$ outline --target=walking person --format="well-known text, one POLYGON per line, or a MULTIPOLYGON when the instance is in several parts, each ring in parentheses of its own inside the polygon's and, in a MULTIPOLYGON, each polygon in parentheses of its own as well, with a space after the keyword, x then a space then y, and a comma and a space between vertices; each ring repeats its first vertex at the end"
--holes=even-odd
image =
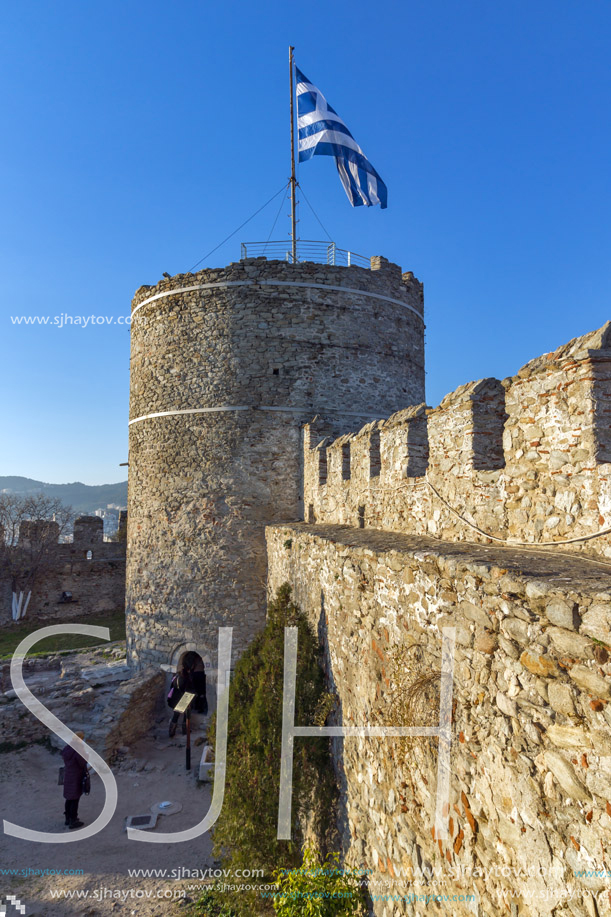
MULTIPOLYGON (((167 699, 173 709, 183 696, 185 692, 191 691, 190 653, 187 653, 183 659, 181 668, 174 677, 172 682, 173 688, 171 700, 167 699)), ((181 714, 175 710, 169 723, 169 736, 174 738, 181 714)), ((186 735, 186 713, 182 713, 182 733, 186 735)))
MULTIPOLYGON (((203 662, 197 653, 190 651, 184 654, 181 668, 175 677, 174 686, 171 702, 172 708, 176 705, 185 692, 196 693, 194 709, 205 714, 208 710, 206 694, 206 677, 203 662)), ((181 714, 174 712, 169 725, 169 736, 174 738, 181 714)), ((186 720, 187 713, 183 714, 182 733, 187 734, 186 720)))
POLYGON ((192 671, 192 677, 193 691, 196 695, 194 706, 195 711, 204 715, 208 714, 208 706, 206 690, 206 676, 204 662, 198 655, 192 671))
POLYGON ((87 761, 82 744, 84 737, 84 732, 76 732, 81 752, 70 745, 66 745, 61 753, 64 761, 64 774, 63 793, 65 801, 65 825, 70 829, 76 829, 82 827, 84 823, 78 819, 78 809, 79 801, 83 791, 83 780, 88 769, 87 761))

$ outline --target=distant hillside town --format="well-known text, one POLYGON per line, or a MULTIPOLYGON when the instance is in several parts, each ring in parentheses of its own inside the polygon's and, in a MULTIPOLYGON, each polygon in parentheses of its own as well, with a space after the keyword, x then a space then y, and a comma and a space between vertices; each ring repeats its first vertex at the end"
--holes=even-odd
POLYGON ((104 538, 115 536, 118 527, 120 511, 127 509, 127 480, 113 484, 89 485, 78 482, 63 484, 53 484, 19 476, 0 476, 0 493, 24 496, 39 493, 60 499, 63 504, 72 508, 76 514, 96 515, 104 520, 104 538))

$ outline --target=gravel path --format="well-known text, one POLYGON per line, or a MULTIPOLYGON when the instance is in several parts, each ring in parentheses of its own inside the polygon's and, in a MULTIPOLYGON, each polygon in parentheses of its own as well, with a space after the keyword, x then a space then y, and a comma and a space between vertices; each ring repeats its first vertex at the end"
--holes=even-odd
MULTIPOLYGON (((169 876, 171 870, 203 870, 217 865, 212 858, 210 832, 191 842, 175 844, 153 844, 130 841, 124 828, 126 816, 149 813, 152 805, 167 800, 182 803, 182 812, 158 818, 157 830, 169 832, 183 830, 202 820, 211 803, 210 785, 196 782, 204 732, 204 720, 196 717, 193 740, 201 743, 193 749, 193 768, 185 772, 184 736, 168 739, 167 718, 161 717, 147 738, 140 742, 113 768, 119 791, 118 809, 107 827, 91 839, 71 844, 41 844, 0 834, 0 902, 5 902, 7 893, 17 896, 26 908, 26 917, 133 915, 152 917, 185 913, 177 898, 166 897, 183 893, 196 900, 198 893, 195 887, 205 881, 190 872, 181 880, 169 876), (167 869, 168 878, 130 877, 129 869, 167 869), (40 875, 43 870, 83 870, 77 875, 40 875), (76 896, 59 899, 55 895, 71 892, 76 896), (22 874, 9 875, 8 869, 22 874), (89 893, 78 898, 76 892, 89 893)), ((59 753, 36 745, 0 756, 0 798, 3 817, 15 823, 40 830, 64 833, 62 788, 57 785, 57 773, 62 761, 59 753)), ((78 817, 90 824, 102 808, 104 790, 100 779, 93 775, 91 796, 81 798, 78 817)))

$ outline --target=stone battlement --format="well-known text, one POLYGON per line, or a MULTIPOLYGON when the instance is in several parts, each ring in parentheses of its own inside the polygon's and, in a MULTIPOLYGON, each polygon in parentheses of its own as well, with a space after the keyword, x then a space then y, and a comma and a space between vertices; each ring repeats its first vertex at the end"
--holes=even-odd
MULTIPOLYGON (((59 543, 59 526, 57 522, 50 520, 23 520, 20 525, 18 542, 22 546, 29 546, 38 542, 43 542, 49 545, 59 543)), ((74 522, 72 546, 79 547, 104 544, 103 531, 103 519, 96 516, 78 516, 74 522)))
POLYGON ((611 554, 610 535, 564 545, 566 541, 593 535, 611 525, 611 322, 602 328, 572 341, 552 352, 529 362, 516 375, 502 381, 490 378, 468 383, 447 395, 435 409, 422 404, 394 413, 387 419, 369 423, 356 432, 331 440, 324 416, 318 417, 304 429, 304 498, 306 521, 342 524, 432 536, 449 541, 489 541, 484 532, 502 541, 564 547, 592 553, 611 554))
MULTIPOLYGON (((576 915, 564 905, 564 894, 596 893, 599 908, 606 881, 582 881, 576 870, 598 864, 611 823, 611 603, 609 534, 594 538, 611 523, 611 323, 527 364, 513 378, 469 381, 431 408, 424 403, 423 289, 418 279, 380 256, 368 268, 246 259, 223 268, 171 277, 137 292, 132 306, 127 602, 128 659, 133 667, 174 663, 188 646, 214 659, 219 626, 233 627, 233 659, 237 658, 265 623, 265 580, 270 598, 285 581, 319 637, 329 688, 337 697, 332 724, 436 725, 442 629, 455 628, 450 805, 443 815, 448 837, 435 835, 436 740, 331 739, 339 781, 339 821, 346 862, 411 883, 424 868, 508 865, 539 869, 516 906, 536 917, 576 915)), ((476 877, 459 886, 478 896, 478 913, 490 917, 507 910, 510 880, 476 877)), ((430 906, 393 901, 391 914, 425 914, 430 906)), ((374 901, 375 917, 391 917, 387 902, 374 901)), ((432 891, 457 889, 442 875, 432 891)), ((458 916, 473 913, 472 904, 452 906, 458 916)))
POLYGON ((353 284, 360 289, 386 297, 395 296, 413 306, 422 314, 424 310, 423 285, 411 271, 403 272, 400 266, 381 256, 372 256, 370 269, 354 265, 349 266, 329 265, 306 261, 293 264, 278 260, 269 260, 264 257, 246 258, 222 268, 211 268, 192 273, 185 273, 162 279, 154 285, 143 285, 136 291, 132 304, 132 313, 146 300, 204 284, 227 284, 244 282, 257 277, 268 283, 274 279, 292 283, 299 281, 342 286, 350 291, 353 284))
MULTIPOLYGON (((45 542, 44 558, 34 585, 28 609, 28 617, 72 617, 117 610, 123 607, 125 599, 125 570, 126 542, 103 542, 103 520, 95 516, 79 516, 74 523, 73 541, 69 543, 58 543, 59 526, 56 522, 47 520, 26 520, 21 523, 19 534, 19 547, 25 551, 37 550, 37 543, 45 542), (72 602, 66 602, 61 598, 64 592, 72 593, 72 602)), ((0 623, 10 624, 10 606, 11 580, 8 569, 0 571, 0 595, 4 611, 0 623)))

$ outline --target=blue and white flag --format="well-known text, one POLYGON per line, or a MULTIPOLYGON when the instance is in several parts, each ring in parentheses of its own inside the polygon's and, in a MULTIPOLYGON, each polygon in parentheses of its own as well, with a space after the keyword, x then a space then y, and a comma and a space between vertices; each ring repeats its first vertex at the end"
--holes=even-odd
POLYGON ((387 188, 352 136, 345 123, 328 103, 320 91, 296 67, 296 86, 298 121, 298 157, 300 162, 310 159, 314 155, 334 155, 341 180, 352 206, 380 204, 383 210, 387 205, 387 188))

